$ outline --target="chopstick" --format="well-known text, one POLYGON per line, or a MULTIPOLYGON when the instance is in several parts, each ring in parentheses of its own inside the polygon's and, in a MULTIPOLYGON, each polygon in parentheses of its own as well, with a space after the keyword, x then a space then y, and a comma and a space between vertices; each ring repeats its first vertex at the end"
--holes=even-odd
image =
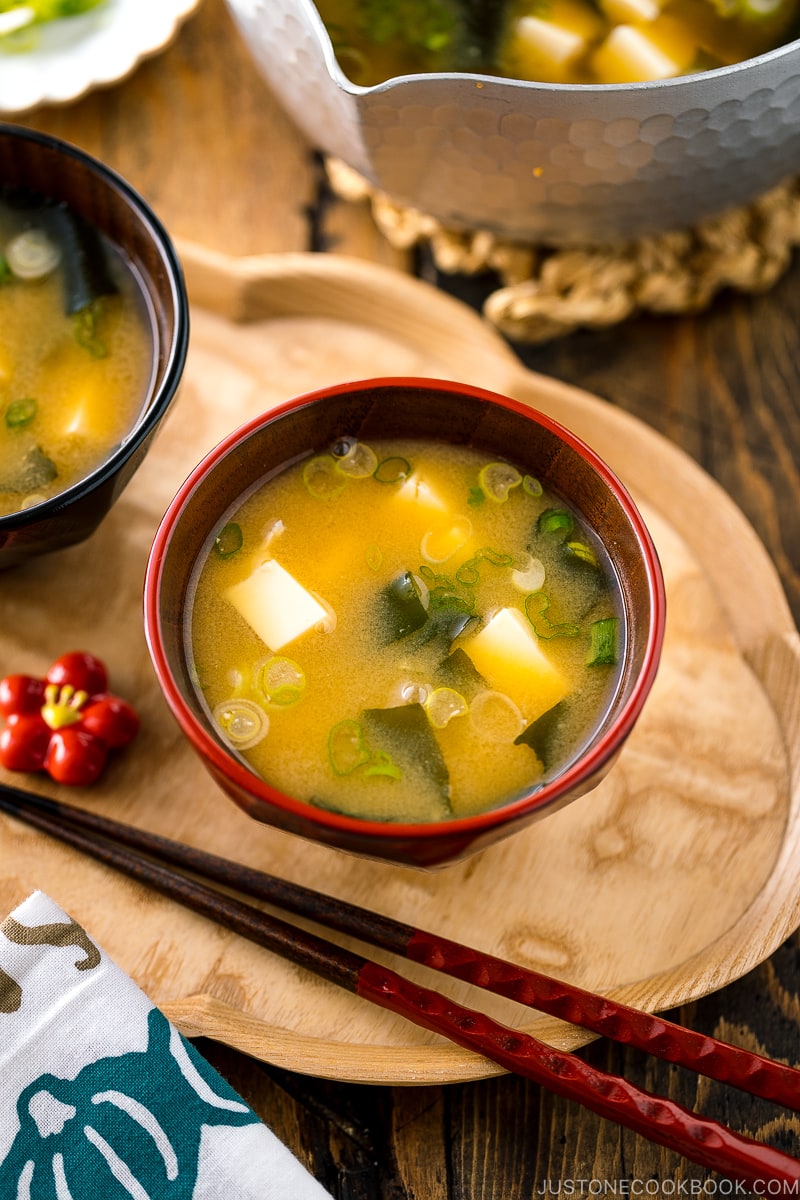
POLYGON ((677 1063, 794 1109, 800 1109, 800 1071, 422 930, 170 839, 6 785, 0 785, 0 809, 49 835, 154 888, 204 916, 344 988, 501 1065, 704 1166, 761 1191, 776 1181, 795 1190, 800 1182, 800 1161, 588 1064, 429 989, 420 986, 385 967, 192 878, 196 874, 386 950, 677 1063))

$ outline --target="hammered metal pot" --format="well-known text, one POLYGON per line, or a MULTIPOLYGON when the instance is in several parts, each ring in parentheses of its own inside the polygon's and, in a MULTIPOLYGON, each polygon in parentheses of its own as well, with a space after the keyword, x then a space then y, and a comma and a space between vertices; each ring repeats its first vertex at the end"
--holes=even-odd
POLYGON ((701 219, 751 200, 800 168, 800 40, 737 65, 654 83, 592 86, 534 83, 457 73, 406 76, 367 88, 352 84, 340 70, 322 20, 310 0, 226 0, 264 79, 313 146, 340 158, 395 201, 423 210, 451 229, 483 228, 510 239, 558 244, 621 239, 694 225, 701 219))

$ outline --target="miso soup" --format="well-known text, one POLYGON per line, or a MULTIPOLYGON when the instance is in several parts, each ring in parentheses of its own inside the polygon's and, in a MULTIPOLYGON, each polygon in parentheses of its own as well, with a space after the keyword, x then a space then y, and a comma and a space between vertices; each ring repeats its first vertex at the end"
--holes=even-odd
POLYGON ((342 70, 356 84, 368 86, 398 75, 448 71, 477 72, 526 80, 574 84, 609 84, 650 81, 716 68, 755 57, 798 34, 798 0, 498 0, 494 3, 451 0, 316 0, 342 70))
POLYGON ((0 484, 0 516, 33 506, 68 488, 94 470, 134 427, 148 392, 153 370, 153 324, 140 285, 119 251, 67 207, 30 194, 0 190, 0 484))
POLYGON ((356 817, 380 821, 429 822, 473 814, 530 792, 577 756, 613 699, 625 650, 625 627, 615 575, 603 547, 562 500, 509 462, 492 461, 473 449, 416 441, 364 443, 347 437, 262 483, 222 518, 193 577, 187 604, 187 649, 198 692, 222 739, 272 785, 287 794, 356 817))

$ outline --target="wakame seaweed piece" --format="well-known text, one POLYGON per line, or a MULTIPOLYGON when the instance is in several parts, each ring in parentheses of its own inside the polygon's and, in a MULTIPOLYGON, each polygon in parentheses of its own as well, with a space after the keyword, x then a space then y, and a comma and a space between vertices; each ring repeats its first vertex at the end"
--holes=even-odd
POLYGON ((460 64, 459 70, 470 70, 494 73, 497 49, 502 37, 507 20, 508 0, 458 0, 457 7, 460 16, 454 56, 454 61, 460 64))
POLYGON ((66 314, 72 316, 85 309, 100 297, 117 294, 118 288, 112 277, 106 252, 101 236, 97 229, 64 204, 51 205, 45 210, 49 229, 61 249, 64 293, 64 307, 66 314))
POLYGON ((441 660, 436 669, 434 681, 438 686, 447 686, 461 693, 469 700, 479 691, 487 687, 485 679, 476 668, 470 658, 461 647, 456 647, 445 657, 441 660))
POLYGON ((592 546, 582 540, 571 539, 563 544, 563 561, 570 571, 570 612, 578 622, 584 621, 608 592, 608 585, 603 566, 592 546), (583 553, 582 549, 589 549, 590 554, 583 553))
POLYGON ((446 654, 454 641, 471 624, 477 624, 479 618, 472 613, 456 607, 445 606, 437 608, 430 606, 427 623, 407 639, 409 652, 413 654, 418 650, 433 643, 440 643, 439 653, 446 654))
POLYGON ((452 812, 449 795, 449 773, 434 732, 423 707, 416 703, 383 709, 367 709, 362 714, 362 721, 370 746, 387 752, 403 774, 403 778, 418 776, 430 780, 438 794, 445 816, 452 812))
POLYGON ((514 745, 525 745, 534 751, 547 772, 554 764, 553 746, 557 738, 559 727, 565 716, 568 707, 566 701, 561 700, 524 729, 520 735, 515 739, 514 745))
POLYGON ((58 470, 54 462, 44 453, 40 447, 36 446, 28 451, 18 468, 12 475, 4 478, 0 477, 0 492, 19 494, 31 493, 45 486, 58 477, 58 470))
POLYGON ((386 642, 391 643, 402 639, 422 628, 428 619, 428 613, 422 601, 419 588, 411 572, 406 571, 388 584, 379 594, 380 617, 386 642))

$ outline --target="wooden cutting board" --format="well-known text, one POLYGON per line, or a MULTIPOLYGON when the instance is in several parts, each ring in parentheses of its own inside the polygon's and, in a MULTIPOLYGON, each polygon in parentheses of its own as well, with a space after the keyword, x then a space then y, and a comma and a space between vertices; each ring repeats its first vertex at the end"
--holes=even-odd
MULTIPOLYGON (((222 853, 654 1011, 689 1001, 742 975, 769 955, 800 922, 795 870, 800 824, 800 645, 778 577, 760 541, 736 506, 692 460, 641 423, 593 396, 524 370, 496 333, 462 304, 405 275, 340 256, 284 255, 235 260, 183 243, 181 249, 192 303, 192 342, 182 390, 143 467, 100 530, 86 543, 6 574, 0 592, 0 661, 5 671, 43 672, 63 650, 87 648, 108 662, 112 688, 135 704, 144 719, 141 734, 92 789, 58 789, 42 776, 8 778, 60 798, 222 853), (629 486, 650 525, 663 564, 668 595, 668 625, 661 670, 642 717, 614 770, 595 791, 532 828, 455 866, 428 873, 359 859, 253 823, 222 795, 186 745, 158 689, 145 647, 141 615, 142 578, 153 533, 173 493, 202 455, 241 422, 291 396, 337 380, 407 374, 463 380, 514 396, 550 413, 592 444, 629 486)), ((500 1068, 318 979, 4 817, 0 822, 0 909, 6 911, 40 887, 72 914, 187 1034, 211 1037, 294 1070, 345 1080, 400 1083, 457 1081, 494 1075, 500 1068)), ((588 1041, 586 1033, 451 981, 435 981, 445 991, 564 1048, 588 1041)), ((418 979, 431 982, 423 968, 407 968, 418 979)))

